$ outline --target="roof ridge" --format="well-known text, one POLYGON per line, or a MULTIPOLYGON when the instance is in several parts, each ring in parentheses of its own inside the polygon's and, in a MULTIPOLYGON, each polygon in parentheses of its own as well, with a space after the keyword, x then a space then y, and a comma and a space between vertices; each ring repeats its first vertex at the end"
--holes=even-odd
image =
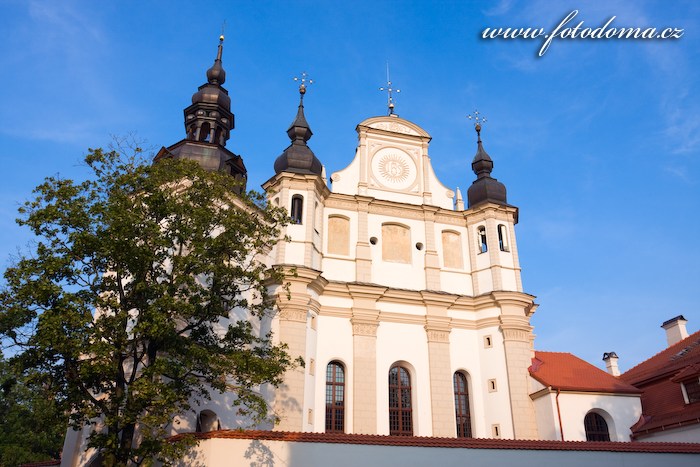
POLYGON ((233 429, 199 433, 178 434, 168 439, 175 440, 188 435, 200 440, 216 438, 229 439, 251 439, 275 441, 372 445, 485 449, 548 450, 571 451, 646 452, 663 453, 691 453, 700 454, 700 443, 658 442, 612 442, 533 440, 519 440, 484 438, 455 438, 424 436, 398 436, 334 433, 294 432, 233 429))
POLYGON ((620 375, 620 378, 624 378, 639 367, 659 356, 663 353, 667 352, 671 353, 670 350, 676 347, 680 347, 684 343, 690 340, 695 337, 700 337, 700 329, 684 339, 674 344, 663 349, 629 369, 620 375))
POLYGON ((637 394, 641 390, 589 362, 569 352, 553 352, 535 351, 535 356, 532 363, 528 369, 531 377, 545 386, 567 391, 574 391, 637 394))

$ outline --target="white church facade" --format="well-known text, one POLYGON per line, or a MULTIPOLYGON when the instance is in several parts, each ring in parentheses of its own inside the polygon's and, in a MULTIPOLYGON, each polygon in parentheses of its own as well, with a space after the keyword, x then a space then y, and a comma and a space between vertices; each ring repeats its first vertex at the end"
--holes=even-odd
MULTIPOLYGON (((273 203, 289 207, 294 221, 286 230, 291 242, 278 245, 273 253, 274 263, 296 267, 297 277, 292 279, 292 300, 281 299, 277 333, 294 354, 304 355, 307 367, 289 376, 285 396, 300 402, 294 410, 286 410, 279 428, 287 430, 320 431, 331 429, 351 433, 432 436, 457 436, 457 431, 477 437, 537 438, 534 415, 528 392, 527 369, 530 364, 532 335, 529 319, 535 307, 532 297, 522 292, 514 231, 517 208, 486 199, 469 209, 435 177, 428 154, 430 136, 417 125, 392 115, 367 119, 358 125, 359 145, 350 166, 332 175, 330 190, 321 175, 287 167, 263 185, 273 203), (462 408, 461 422, 455 421, 455 399, 462 408), (342 409, 327 408, 327 403, 342 405, 342 409)), ((289 404, 281 400, 278 409, 289 404)))
MULTIPOLYGON (((398 117, 390 106, 388 115, 369 118, 357 124, 358 143, 345 168, 328 176, 322 164, 307 143, 313 134, 304 114, 303 98, 306 88, 303 82, 297 116, 287 131, 292 143, 274 162, 274 175, 262 185, 271 203, 289 209, 291 220, 284 233, 290 239, 275 246, 267 260, 288 270, 289 297, 278 283, 269 290, 278 296, 279 312, 269 325, 278 340, 287 344, 290 355, 303 357, 306 365, 287 372, 282 387, 268 391, 270 406, 281 419, 277 426, 259 427, 270 433, 412 436, 416 437, 586 441, 590 432, 586 421, 604 419, 610 441, 630 441, 631 429, 642 413, 639 390, 592 366, 588 368, 571 358, 535 352, 531 318, 537 307, 533 296, 523 291, 515 228, 519 209, 507 202, 505 185, 492 177, 493 162, 481 142, 481 125, 476 122, 476 152, 472 164, 474 179, 464 200, 460 191, 444 186, 438 179, 430 161, 430 134, 415 123, 398 117), (560 380, 561 370, 577 370, 585 377, 560 380)), ((158 157, 189 157, 214 170, 225 170, 243 179, 246 171, 242 159, 224 148, 234 121, 223 77, 220 54, 185 114, 188 139, 161 151, 158 157)), ((173 424, 172 434, 197 431, 213 433, 193 456, 208 465, 225 465, 241 447, 231 439, 220 439, 213 432, 228 433, 244 425, 230 408, 234 394, 201 403, 197 414, 184 414, 173 424)), ((78 433, 66 441, 62 466, 89 463, 78 433)), ((280 460, 287 447, 269 447, 280 460)))

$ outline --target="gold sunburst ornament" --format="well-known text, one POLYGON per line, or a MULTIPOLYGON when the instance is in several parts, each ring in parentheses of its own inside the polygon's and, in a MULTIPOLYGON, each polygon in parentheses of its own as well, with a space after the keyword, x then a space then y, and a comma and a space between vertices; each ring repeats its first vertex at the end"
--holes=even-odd
POLYGON ((381 158, 379 165, 379 171, 382 176, 392 183, 401 183, 407 180, 409 173, 409 167, 406 161, 400 155, 394 154, 389 154, 381 158))

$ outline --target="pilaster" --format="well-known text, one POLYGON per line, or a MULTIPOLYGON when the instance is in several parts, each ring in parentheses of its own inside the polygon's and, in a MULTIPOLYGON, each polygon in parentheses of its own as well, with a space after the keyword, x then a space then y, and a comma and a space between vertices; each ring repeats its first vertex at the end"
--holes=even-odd
POLYGON ((356 268, 356 281, 364 283, 372 283, 371 252, 368 230, 368 218, 370 198, 366 198, 357 196, 356 198, 358 203, 357 207, 358 215, 358 239, 356 247, 356 258, 355 262, 356 268))
MULTIPOLYGON (((280 418, 280 423, 276 428, 282 431, 302 431, 303 425, 303 410, 305 378, 304 368, 298 367, 288 370, 285 374, 283 383, 276 393, 274 408, 276 413, 280 418)), ((289 355, 295 358, 299 356, 306 357, 306 325, 309 297, 306 293, 300 295, 296 292, 292 292, 294 297, 290 300, 280 297, 279 330, 280 340, 288 346, 289 355)))
POLYGON ((348 286, 353 302, 351 322, 353 337, 353 421, 354 433, 361 434, 377 434, 377 390, 376 369, 377 347, 377 329, 379 325, 379 312, 376 307, 376 302, 382 294, 376 292, 376 287, 372 287, 352 284, 348 286))
MULTIPOLYGON (((288 284, 288 290, 281 290, 277 295, 277 301, 279 309, 279 340, 288 346, 287 351, 292 358, 302 357, 307 362, 309 357, 306 353, 308 336, 307 331, 307 319, 310 313, 317 314, 320 305, 312 294, 320 294, 327 283, 321 276, 319 271, 302 267, 295 270, 289 269, 284 279, 284 283, 288 284)), ((297 367, 289 370, 285 373, 282 384, 276 392, 274 404, 274 411, 280 418, 280 422, 276 428, 282 431, 303 431, 304 423, 304 403, 306 390, 313 391, 313 387, 306 388, 305 368, 297 367)))
POLYGON ((423 293, 423 297, 426 304, 427 311, 425 328, 427 337, 430 378, 432 427, 432 436, 447 437, 456 437, 456 431, 454 407, 454 395, 452 385, 452 371, 450 355, 450 319, 447 315, 447 310, 454 300, 435 294, 423 293))
POLYGON ((490 267, 491 271, 493 290, 498 291, 503 290, 502 268, 501 267, 499 245, 497 228, 498 224, 495 218, 495 211, 490 210, 487 214, 486 225, 487 241, 490 267))
POLYGON ((437 208, 430 206, 423 206, 424 214, 425 238, 426 243, 425 248, 425 280, 427 290, 441 290, 439 255, 438 256, 435 234, 435 216, 437 208))
POLYGON ((513 424, 514 435, 516 439, 538 439, 537 426, 534 405, 529 395, 529 376, 528 369, 531 363, 533 352, 531 345, 532 341, 532 328, 529 322, 529 318, 537 306, 531 301, 522 300, 517 293, 494 293, 494 298, 498 301, 501 308, 500 327, 503 337, 513 424))

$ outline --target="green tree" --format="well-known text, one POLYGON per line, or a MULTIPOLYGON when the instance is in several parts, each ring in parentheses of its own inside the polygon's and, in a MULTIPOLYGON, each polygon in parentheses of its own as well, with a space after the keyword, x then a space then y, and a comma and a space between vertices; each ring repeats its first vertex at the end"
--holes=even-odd
POLYGON ((263 258, 280 237, 280 229, 287 220, 285 212, 266 203, 263 195, 252 193, 238 195, 240 183, 227 174, 205 172, 194 162, 168 159, 152 165, 142 162, 138 153, 127 158, 118 151, 90 150, 85 159, 92 175, 83 183, 52 176, 34 190, 35 199, 24 204, 18 224, 29 227, 37 238, 31 254, 21 258, 5 272, 6 287, 0 294, 0 335, 13 354, 11 363, 42 374, 55 401, 69 413, 72 428, 92 427, 88 445, 100 451, 104 465, 149 464, 154 459, 166 461, 179 457, 192 439, 173 442, 166 440, 172 416, 192 410, 191 401, 208 399, 213 391, 234 391, 236 409, 257 423, 268 417, 268 408, 258 389, 265 384, 278 385, 285 370, 299 363, 288 355, 284 345, 274 345, 270 336, 256 333, 251 321, 263 319, 276 308, 268 290, 269 283, 281 283, 282 273, 265 265, 263 258))
POLYGON ((0 466, 8 467, 31 462, 58 459, 62 448, 67 426, 68 417, 59 408, 40 375, 33 372, 17 375, 0 354, 0 428, 0 466))

